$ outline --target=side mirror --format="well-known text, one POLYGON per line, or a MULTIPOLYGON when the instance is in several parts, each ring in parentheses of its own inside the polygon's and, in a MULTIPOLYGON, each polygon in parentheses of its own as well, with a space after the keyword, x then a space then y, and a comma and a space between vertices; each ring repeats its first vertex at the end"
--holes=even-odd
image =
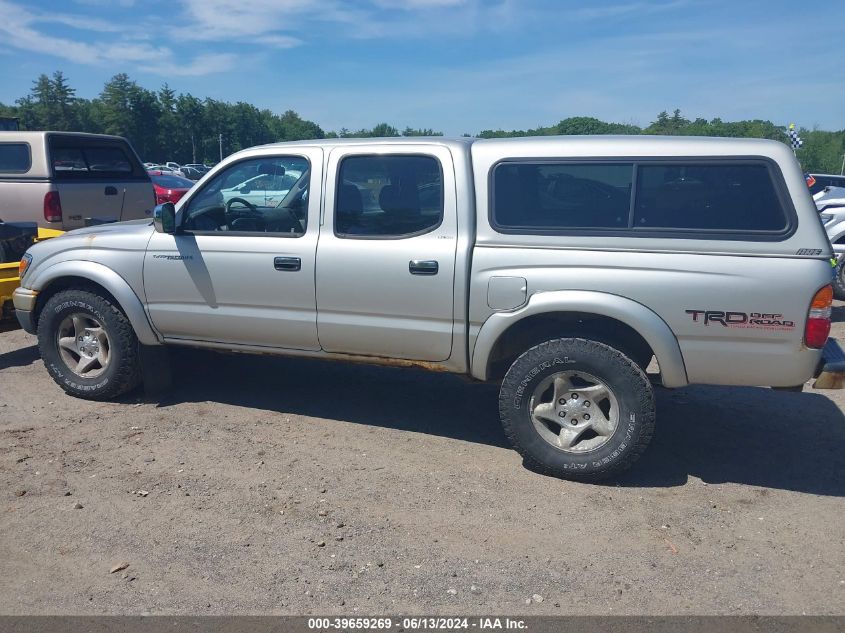
POLYGON ((155 230, 160 233, 165 233, 172 234, 176 232, 175 206, 172 202, 168 202, 155 206, 153 213, 153 217, 155 230))

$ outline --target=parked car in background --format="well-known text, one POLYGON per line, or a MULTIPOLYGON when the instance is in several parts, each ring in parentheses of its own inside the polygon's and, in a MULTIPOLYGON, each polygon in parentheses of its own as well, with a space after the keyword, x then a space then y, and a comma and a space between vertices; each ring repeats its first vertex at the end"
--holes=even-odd
POLYGON ((153 164, 147 167, 147 172, 160 172, 178 176, 180 177, 184 177, 182 170, 175 170, 165 165, 159 164, 153 164))
POLYGON ((301 162, 281 162, 267 161, 266 163, 250 164, 243 165, 240 169, 233 170, 227 177, 227 183, 234 181, 238 183, 220 190, 223 203, 229 208, 241 206, 274 207, 282 201, 304 172, 301 162), (243 181, 237 182, 242 177, 243 181))
POLYGON ((827 187, 845 187, 845 175, 817 174, 808 174, 808 184, 811 194, 815 195, 827 187))
POLYGON ((845 186, 828 186, 813 195, 817 209, 821 212, 831 207, 841 207, 845 206, 845 186))
POLYGON ((168 168, 174 171, 176 171, 180 170, 181 166, 177 163, 171 161, 167 161, 164 165, 168 168))
POLYGON ((151 171, 150 175, 155 192, 157 204, 162 204, 166 202, 177 203, 182 197, 195 184, 191 180, 177 176, 171 173, 167 173, 159 171, 151 171))
POLYGON ((150 178, 127 139, 114 136, 61 132, 0 132, 0 220, 8 222, 36 222, 40 227, 67 230, 83 227, 88 224, 150 217, 155 198, 150 178))
POLYGON ((187 166, 182 166, 180 171, 183 175, 183 177, 193 181, 199 180, 206 172, 187 166))
POLYGON ((841 300, 845 300, 845 187, 838 187, 828 186, 813 196, 823 224, 833 248, 836 261, 834 276, 834 290, 836 297, 841 300))
MULTIPOLYGON (((783 143, 763 140, 633 136, 500 139, 334 139, 266 145, 236 153, 222 162, 178 203, 157 206, 153 223, 141 221, 75 232, 31 247, 14 303, 21 326, 37 336, 46 369, 64 391, 82 398, 109 399, 133 389, 147 376, 161 376, 163 344, 406 366, 463 374, 500 385, 498 408, 504 431, 527 465, 549 475, 593 481, 625 470, 647 448, 656 424, 653 381, 670 389, 696 383, 801 388, 813 375, 840 377, 842 352, 828 336, 831 322, 830 247, 794 155, 783 143), (645 374, 654 357, 660 374, 645 374)), ((744 433, 740 423, 727 433, 744 433)))

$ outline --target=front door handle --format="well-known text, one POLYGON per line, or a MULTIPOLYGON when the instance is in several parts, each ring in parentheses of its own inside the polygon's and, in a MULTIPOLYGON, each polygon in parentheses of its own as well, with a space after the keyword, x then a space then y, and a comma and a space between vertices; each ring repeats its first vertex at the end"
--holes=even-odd
POLYGON ((411 260, 409 263, 409 273, 416 275, 436 275, 439 270, 439 265, 437 261, 433 260, 411 260))
POLYGON ((119 193, 118 192, 117 188, 113 186, 106 186, 104 192, 105 196, 115 196, 119 193))
POLYGON ((286 257, 280 256, 274 258, 274 268, 279 271, 301 271, 301 259, 298 257, 286 257))

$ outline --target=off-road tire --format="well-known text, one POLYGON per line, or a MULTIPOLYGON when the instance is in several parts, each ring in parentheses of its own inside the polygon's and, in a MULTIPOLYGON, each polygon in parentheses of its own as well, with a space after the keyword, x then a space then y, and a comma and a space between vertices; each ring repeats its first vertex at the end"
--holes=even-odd
POLYGON ((70 395, 89 400, 106 400, 115 398, 137 387, 141 380, 138 341, 131 324, 121 310, 109 300, 93 292, 82 290, 65 290, 52 296, 41 311, 37 326, 38 345, 43 360, 53 380, 70 395), (57 332, 64 318, 75 313, 89 314, 99 321, 108 334, 110 345, 110 358, 108 366, 102 374, 93 378, 85 378, 74 373, 63 360, 58 348, 57 332))
POLYGON ((603 343, 579 338, 553 339, 535 346, 517 358, 508 371, 501 386, 499 398, 500 418, 506 435, 513 446, 522 455, 526 467, 537 472, 561 478, 580 481, 597 481, 617 475, 631 466, 645 450, 653 435, 655 420, 655 405, 653 388, 643 370, 623 353, 603 343), (560 450, 543 439, 535 428, 528 409, 532 394, 545 378, 562 371, 582 371, 603 380, 612 390, 618 403, 619 417, 617 428, 604 445, 585 453, 571 453, 560 450))
POLYGON ((839 257, 835 268, 833 280, 834 295, 837 300, 845 300, 845 255, 839 257))

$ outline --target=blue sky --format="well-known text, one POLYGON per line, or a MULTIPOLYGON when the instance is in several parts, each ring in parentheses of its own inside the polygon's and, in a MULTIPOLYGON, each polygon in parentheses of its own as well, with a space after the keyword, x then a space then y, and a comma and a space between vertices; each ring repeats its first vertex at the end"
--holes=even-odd
POLYGON ((178 91, 230 101, 244 101, 279 112, 291 109, 329 129, 369 127, 383 120, 399 127, 430 127, 452 135, 492 128, 527 128, 551 124, 569 116, 588 115, 611 121, 648 125, 659 111, 679 107, 687 117, 760 118, 826 129, 845 129, 845 1, 785 2, 774 0, 615 0, 578 3, 565 0, 49 0, 0 0, 0 102, 9 103, 28 92, 34 77, 62 69, 80 96, 95 97, 108 77, 124 71, 146 88, 158 89, 165 81, 178 91))

